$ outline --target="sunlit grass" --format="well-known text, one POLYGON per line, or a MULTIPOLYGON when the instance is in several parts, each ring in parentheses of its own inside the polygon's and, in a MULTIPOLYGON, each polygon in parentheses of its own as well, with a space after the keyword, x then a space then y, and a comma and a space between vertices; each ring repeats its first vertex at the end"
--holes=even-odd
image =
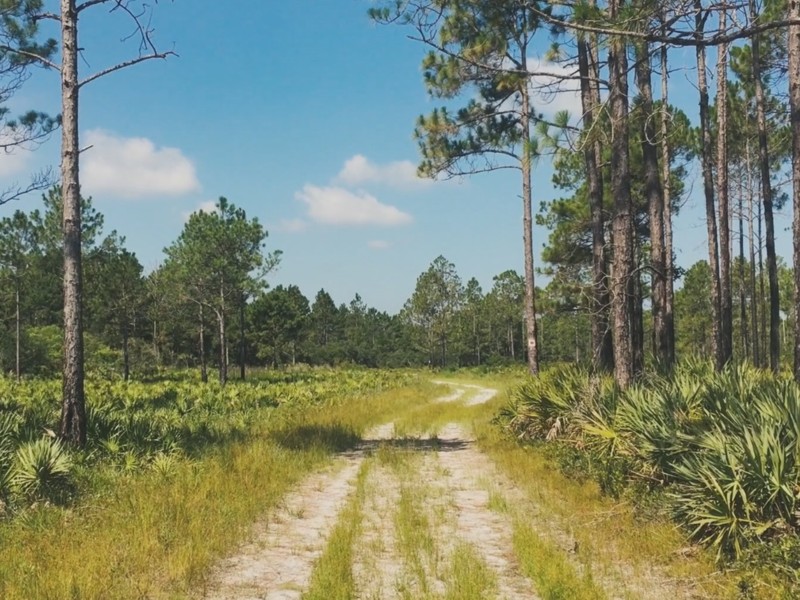
POLYGON ((249 438, 212 450, 196 460, 178 459, 167 476, 148 469, 124 475, 100 471, 90 476, 95 479, 93 493, 69 509, 40 505, 14 520, 0 525, 0 597, 5 600, 143 598, 173 598, 193 595, 205 587, 210 566, 248 535, 251 526, 306 474, 328 463, 335 453, 356 443, 361 432, 383 420, 385 413, 402 410, 426 398, 427 384, 373 394, 358 395, 341 402, 284 415, 278 408, 269 419, 254 427, 249 438))
MULTIPOLYGON (((536 576, 549 579, 563 568, 559 565, 567 554, 548 535, 557 535, 554 527, 575 541, 573 561, 595 577, 592 587, 603 581, 607 587, 622 588, 627 582, 621 580, 618 567, 624 564, 645 579, 653 568, 660 571, 665 579, 680 581, 697 588, 700 598, 735 597, 736 577, 724 575, 715 569, 713 556, 695 547, 689 554, 681 551, 688 546, 685 536, 672 523, 637 519, 633 508, 603 496, 593 482, 579 482, 568 479, 537 448, 520 446, 486 422, 478 427, 479 446, 489 454, 501 470, 522 490, 530 507, 514 507, 527 516, 519 517, 515 525, 515 546, 520 562, 538 565, 528 574, 536 580, 538 586, 545 586, 536 576)), ((562 586, 557 578, 553 584, 558 591, 562 586)), ((556 593, 555 598, 584 597, 571 595, 562 596, 556 593)))
POLYGON ((355 491, 340 514, 337 523, 330 535, 324 552, 315 565, 312 574, 310 588, 302 595, 303 600, 350 600, 356 596, 356 583, 353 573, 354 544, 359 535, 363 518, 363 508, 366 491, 366 482, 372 461, 366 460, 361 465, 357 478, 355 491))
POLYGON ((442 600, 492 600, 497 598, 497 585, 496 576, 486 564, 473 547, 465 543, 459 543, 454 549, 450 558, 450 564, 445 573, 445 591, 442 600))

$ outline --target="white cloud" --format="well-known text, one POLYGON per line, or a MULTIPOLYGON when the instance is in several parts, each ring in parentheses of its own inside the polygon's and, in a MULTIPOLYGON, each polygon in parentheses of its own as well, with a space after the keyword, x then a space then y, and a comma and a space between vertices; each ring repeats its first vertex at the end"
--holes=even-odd
POLYGON ((305 231, 308 227, 308 223, 302 219, 297 218, 293 219, 282 219, 276 228, 280 231, 290 233, 297 233, 305 231))
POLYGON ((534 74, 531 79, 533 93, 534 109, 550 117, 563 110, 568 110, 572 119, 579 119, 582 114, 582 107, 580 95, 580 81, 573 79, 563 80, 564 77, 571 77, 577 75, 577 68, 573 65, 566 65, 535 57, 529 57, 527 62, 529 71, 534 74))
POLYGON ((212 213, 217 212, 217 202, 210 200, 201 203, 197 208, 195 212, 199 212, 212 213))
POLYGON ((212 213, 217 211, 216 201, 209 200, 201 203, 193 210, 183 212, 182 214, 184 221, 188 221, 189 217, 193 214, 199 212, 212 213))
POLYGON ((409 161, 396 161, 383 165, 379 165, 372 162, 363 155, 357 154, 346 161, 342 169, 333 182, 353 186, 371 183, 403 188, 431 184, 434 180, 418 177, 415 165, 409 161))
POLYGON ((390 243, 384 240, 372 240, 367 243, 369 248, 376 250, 383 250, 388 249, 391 245, 390 243))
POLYGON ((81 170, 83 187, 89 193, 104 193, 123 198, 136 198, 152 196, 176 196, 199 190, 200 186, 193 163, 177 148, 157 147, 147 138, 124 138, 103 130, 95 129, 85 133, 83 144, 91 147, 82 154, 81 170))
MULTIPOLYGON (((8 152, 0 147, 0 177, 6 177, 14 175, 24 170, 32 154, 29 148, 24 145, 15 145, 10 148, 8 152)), ((10 129, 4 128, 0 130, 0 145, 7 144, 13 144, 18 139, 10 129)))
POLYGON ((404 225, 412 222, 412 217, 393 206, 380 203, 374 196, 362 191, 353 192, 337 186, 323 187, 306 184, 301 191, 295 193, 295 197, 307 205, 307 214, 312 221, 333 225, 354 225, 359 226, 370 225, 393 226, 404 225))

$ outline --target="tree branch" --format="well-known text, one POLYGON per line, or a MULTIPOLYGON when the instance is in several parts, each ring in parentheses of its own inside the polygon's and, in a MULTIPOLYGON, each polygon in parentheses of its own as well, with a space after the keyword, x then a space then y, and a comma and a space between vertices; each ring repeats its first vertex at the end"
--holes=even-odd
POLYGON ((25 57, 38 62, 47 67, 52 68, 60 72, 61 70, 60 66, 46 58, 38 54, 9 46, 0 44, 0 51, 8 52, 20 56, 25 57))
POLYGON ((29 184, 25 187, 14 185, 0 192, 0 206, 16 200, 31 192, 44 190, 52 186, 56 180, 54 176, 52 168, 48 168, 33 176, 29 184))
POLYGON ((119 70, 129 67, 148 60, 159 59, 165 59, 171 56, 178 56, 174 51, 167 51, 169 52, 158 53, 142 56, 123 62, 98 72, 79 82, 78 87, 81 88, 97 79, 119 70))
MULTIPOLYGON (((692 39, 645 32, 641 32, 589 25, 583 25, 578 23, 559 20, 531 6, 530 10, 545 22, 558 25, 576 31, 581 32, 640 39, 645 41, 662 43, 673 46, 690 47, 713 47, 723 44, 727 44, 775 29, 784 28, 793 25, 800 25, 800 20, 783 19, 743 28, 733 33, 720 33, 701 39, 692 39)), ((678 35, 691 36, 696 32, 682 32, 678 35)))
POLYGON ((118 3, 122 0, 87 0, 76 7, 76 11, 79 15, 83 11, 96 5, 103 4, 114 1, 118 3))

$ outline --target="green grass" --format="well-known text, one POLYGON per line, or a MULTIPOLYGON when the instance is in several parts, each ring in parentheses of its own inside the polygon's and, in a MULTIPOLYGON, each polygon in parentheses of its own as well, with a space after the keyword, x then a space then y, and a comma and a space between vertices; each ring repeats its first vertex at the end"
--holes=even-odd
MULTIPOLYGON (((491 424, 484 423, 478 427, 479 445, 524 494, 526 505, 513 507, 527 516, 515 521, 515 546, 520 563, 530 562, 543 578, 550 579, 562 569, 565 553, 555 542, 556 529, 573 538, 579 550, 572 558, 582 571, 593 574, 594 582, 590 587, 598 585, 599 580, 613 587, 626 585, 618 570, 618 565, 625 565, 643 578, 651 568, 656 568, 667 579, 695 584, 700 597, 716 598, 735 597, 737 578, 717 572, 712 555, 695 547, 689 553, 681 552, 689 546, 685 536, 669 522, 640 520, 630 505, 620 503, 602 495, 598 486, 592 482, 571 480, 565 477, 540 449, 530 446, 522 446, 507 437, 491 424)), ((578 598, 583 596, 558 595, 558 589, 566 589, 557 578, 553 580, 554 598, 578 598)), ((549 584, 540 582, 533 569, 529 573, 545 590, 549 584)))
POLYGON ((107 467, 92 470, 83 485, 89 490, 76 505, 61 507, 39 504, 27 509, 14 520, 0 524, 0 596, 3 600, 169 598, 190 596, 204 588, 209 568, 247 535, 253 523, 277 502, 301 477, 329 462, 336 451, 352 446, 362 431, 382 420, 382 415, 418 403, 427 388, 426 384, 372 394, 357 394, 340 402, 294 410, 275 409, 270 418, 255 426, 247 438, 225 444, 194 459, 177 458, 166 475, 149 468, 126 475, 107 467))
POLYGON ((488 567, 472 546, 465 543, 459 543, 455 548, 450 559, 450 564, 445 573, 445 591, 443 600, 492 600, 497 598, 497 584, 495 575, 488 567))
POLYGON ((331 534, 323 554, 314 566, 309 590, 302 595, 303 600, 348 600, 355 597, 356 585, 352 569, 355 543, 360 533, 363 516, 363 508, 366 491, 366 480, 370 469, 371 461, 367 460, 361 464, 357 478, 355 491, 340 515, 338 521, 331 534))
POLYGON ((523 573, 533 581, 538 594, 544 600, 604 600, 606 596, 602 589, 595 584, 592 578, 590 569, 584 569, 584 574, 580 573, 574 564, 568 560, 564 550, 538 534, 530 525, 519 518, 514 518, 514 550, 521 564, 523 573))

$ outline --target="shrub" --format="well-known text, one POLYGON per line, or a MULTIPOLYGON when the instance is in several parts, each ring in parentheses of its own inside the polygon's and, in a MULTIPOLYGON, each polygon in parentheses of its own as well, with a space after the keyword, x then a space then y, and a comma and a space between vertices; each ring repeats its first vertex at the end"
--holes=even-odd
POLYGON ((10 481, 14 489, 29 500, 43 499, 48 500, 62 500, 68 490, 70 473, 72 466, 72 461, 67 451, 58 440, 46 438, 22 444, 17 450, 11 472, 10 481))

